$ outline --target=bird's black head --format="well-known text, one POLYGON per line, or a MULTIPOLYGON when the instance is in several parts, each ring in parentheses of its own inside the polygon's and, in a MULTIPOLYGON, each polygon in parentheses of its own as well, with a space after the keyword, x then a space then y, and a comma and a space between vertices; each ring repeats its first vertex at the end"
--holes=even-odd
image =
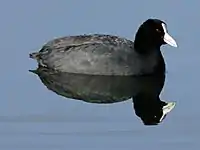
POLYGON ((135 49, 142 52, 148 52, 149 50, 156 49, 160 49, 160 46, 164 44, 168 44, 174 47, 177 47, 177 45, 175 41, 168 33, 167 26, 165 22, 158 19, 148 19, 140 26, 136 34, 134 44, 135 42, 135 49))

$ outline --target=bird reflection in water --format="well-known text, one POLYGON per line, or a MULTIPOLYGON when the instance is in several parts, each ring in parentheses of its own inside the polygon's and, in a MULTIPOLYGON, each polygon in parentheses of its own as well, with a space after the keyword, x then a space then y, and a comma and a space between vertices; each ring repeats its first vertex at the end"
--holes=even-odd
MULTIPOLYGON (((37 74, 44 85, 50 90, 64 97, 73 99, 80 100, 90 103, 104 104, 108 104, 120 102, 127 100, 132 99, 133 103, 133 107, 137 116, 140 117, 144 125, 156 125, 160 123, 165 118, 166 114, 163 114, 163 107, 167 105, 168 103, 161 100, 160 98, 160 94, 164 85, 165 79, 165 74, 158 74, 142 76, 108 76, 94 75, 78 74, 62 72, 57 72, 53 70, 43 67, 39 66, 36 70, 30 70, 30 72, 37 74)), ((174 106, 172 104, 171 110, 174 106)))

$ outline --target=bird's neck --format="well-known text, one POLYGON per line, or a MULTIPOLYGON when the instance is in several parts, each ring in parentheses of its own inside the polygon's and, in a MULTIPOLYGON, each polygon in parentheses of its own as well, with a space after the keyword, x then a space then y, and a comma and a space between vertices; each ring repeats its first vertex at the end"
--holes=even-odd
POLYGON ((157 45, 153 43, 152 44, 152 40, 147 40, 143 39, 143 41, 141 38, 141 40, 137 38, 136 38, 134 42, 134 47, 135 51, 141 54, 148 54, 153 52, 151 51, 160 51, 160 49, 161 45, 157 45))
POLYGON ((134 50, 140 55, 146 57, 150 57, 154 58, 152 60, 153 62, 153 60, 157 62, 155 66, 154 67, 154 73, 157 74, 165 74, 165 64, 163 56, 160 49, 160 46, 156 46, 148 45, 149 44, 144 42, 142 43, 137 43, 137 40, 135 44, 134 42, 134 50))

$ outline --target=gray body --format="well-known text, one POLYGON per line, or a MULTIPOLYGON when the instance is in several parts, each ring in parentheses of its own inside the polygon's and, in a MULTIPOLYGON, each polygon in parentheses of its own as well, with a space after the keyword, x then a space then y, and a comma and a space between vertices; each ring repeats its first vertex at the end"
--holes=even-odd
POLYGON ((156 66, 157 66, 161 56, 162 57, 160 50, 152 50, 151 53, 144 55, 139 54, 134 48, 134 42, 130 40, 115 36, 94 34, 96 35, 91 35, 71 36, 59 38, 53 40, 46 43, 43 47, 39 52, 33 53, 31 55, 32 58, 37 59, 39 65, 43 66, 63 72, 84 74, 95 75, 136 75, 149 74, 153 73, 156 66))

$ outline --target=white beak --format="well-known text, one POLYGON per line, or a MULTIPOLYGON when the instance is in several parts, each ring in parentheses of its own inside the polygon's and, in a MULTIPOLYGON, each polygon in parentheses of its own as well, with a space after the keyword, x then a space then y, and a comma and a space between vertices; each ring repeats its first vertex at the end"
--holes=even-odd
POLYGON ((162 23, 162 25, 164 32, 164 41, 168 44, 174 47, 177 47, 177 44, 175 40, 168 34, 164 23, 162 23))

